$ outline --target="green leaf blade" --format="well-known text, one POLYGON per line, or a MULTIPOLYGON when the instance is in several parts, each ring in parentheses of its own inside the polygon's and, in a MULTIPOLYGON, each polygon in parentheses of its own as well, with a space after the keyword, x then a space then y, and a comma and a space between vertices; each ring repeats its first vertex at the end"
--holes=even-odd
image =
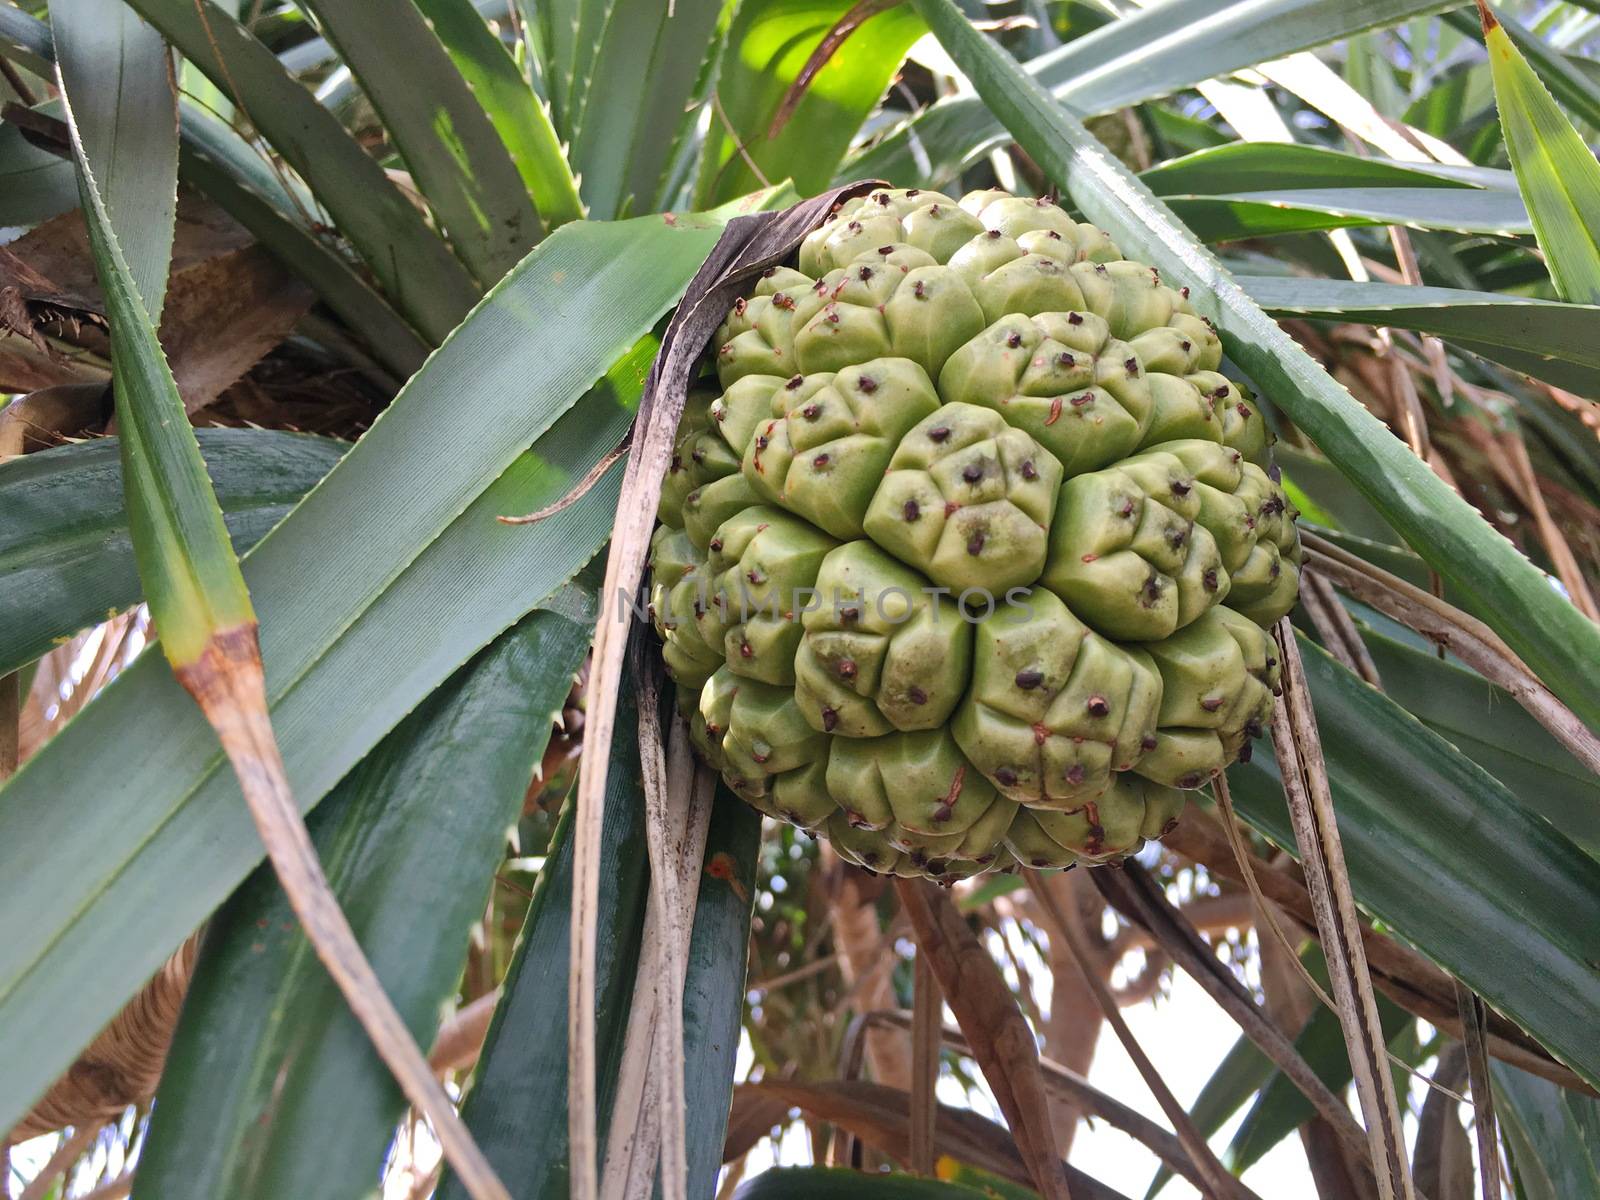
POLYGON ((433 345, 441 343, 479 297, 472 277, 372 158, 258 40, 213 0, 129 0, 130 4, 238 106, 308 184, 343 235, 348 238, 391 301, 433 345))
POLYGON ((308 0, 308 5, 373 104, 417 184, 448 233, 456 253, 484 287, 497 282, 537 242, 540 231, 538 216, 505 145, 413 0, 308 0))
POLYGON ((146 230, 124 209, 122 227, 133 239, 145 279, 137 281, 123 252, 101 180, 128 188, 122 205, 176 194, 177 128, 163 48, 136 23, 116 27, 128 40, 78 42, 76 30, 117 16, 106 11, 106 0, 72 0, 55 14, 61 25, 59 75, 72 140, 84 217, 112 331, 111 352, 127 503, 140 576, 165 655, 176 669, 195 663, 216 635, 255 624, 252 606, 192 429, 140 287, 164 294, 172 231, 158 219, 146 230), (157 106, 173 114, 167 128, 135 131, 123 128, 124 118, 157 106), (110 54, 117 54, 119 87, 108 99, 94 83, 110 54), (93 103, 85 115, 92 124, 80 125, 71 79, 87 86, 93 103), (160 138, 149 158, 129 157, 118 144, 160 138), (120 102, 141 86, 149 91, 124 114, 120 102))
MULTIPOLYGON (((377 1177, 405 1101, 312 952, 269 868, 255 871, 211 924, 169 1058, 140 1165, 140 1188, 160 1197, 259 1197, 361 1194, 377 1177), (307 1145, 340 1145, 337 1157, 305 1153, 307 1145)), ((472 924, 480 918, 508 830, 518 817, 529 778, 587 647, 588 629, 551 612, 534 612, 459 672, 370 753, 313 814, 309 823, 331 882, 379 976, 421 1046, 430 1044, 444 1004, 454 993, 472 924)))
POLYGON ((549 107, 539 99, 501 41, 494 36, 470 0, 416 0, 418 6, 502 139, 547 230, 584 217, 577 184, 550 117, 549 107))
MULTIPOLYGON (((141 592, 124 505, 120 444, 108 437, 31 454, 0 465, 0 508, 8 517, 0 526, 0 675, 17 670, 73 634, 139 601, 141 592)), ((236 553, 246 553, 340 459, 348 445, 327 438, 265 430, 201 429, 195 433, 236 553)))
POLYGON ((1588 303, 1600 302, 1600 164, 1506 32, 1484 8, 1485 37, 1506 146, 1554 282, 1563 298, 1588 303))

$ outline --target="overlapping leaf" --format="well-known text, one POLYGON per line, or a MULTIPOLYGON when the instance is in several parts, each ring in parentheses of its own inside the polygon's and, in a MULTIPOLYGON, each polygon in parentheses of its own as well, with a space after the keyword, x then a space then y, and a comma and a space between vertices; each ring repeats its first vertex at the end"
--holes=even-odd
MULTIPOLYGON (((0 525, 0 674, 17 669, 81 629, 135 603, 141 594, 122 496, 123 481, 117 440, 101 439, 32 454, 0 466, 0 509, 7 517, 0 525)), ((243 555, 344 455, 346 444, 326 438, 264 430, 203 429, 196 435, 236 552, 243 555)))
MULTIPOLYGON (((255 870, 211 923, 162 1083, 139 1170, 140 1194, 176 1198, 357 1195, 376 1179, 405 1101, 306 942, 270 869, 255 870)), ((533 770, 587 647, 587 623, 535 611, 452 677, 373 750, 312 815, 309 824, 334 888, 380 977, 420 1045, 430 1045, 442 1010, 455 991, 472 924, 478 919, 533 770)))
MULTIPOLYGON (((245 570, 260 614, 270 696, 294 791, 303 807, 314 803, 423 697, 500 631, 555 594, 608 536, 618 471, 583 499, 532 529, 501 526, 495 516, 528 511, 555 500, 625 434, 652 347, 627 353, 673 300, 717 236, 709 221, 651 218, 601 227, 578 223, 557 232, 499 286, 413 380, 351 453, 249 557, 245 570), (614 362, 613 374, 572 412, 573 401, 614 362)), ((0 881, 0 907, 34 914, 28 926, 0 948, 0 1044, 10 1079, 0 1123, 7 1126, 164 957, 254 866, 261 854, 208 732, 160 664, 146 658, 125 673, 0 792, 0 836, 17 866, 0 881)))

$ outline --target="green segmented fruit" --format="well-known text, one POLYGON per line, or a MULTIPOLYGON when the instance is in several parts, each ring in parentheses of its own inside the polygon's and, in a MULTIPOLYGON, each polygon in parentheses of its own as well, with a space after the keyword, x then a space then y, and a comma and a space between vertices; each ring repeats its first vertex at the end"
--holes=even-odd
POLYGON ((798 267, 769 270, 727 316, 711 345, 719 390, 690 394, 652 541, 651 613, 698 752, 760 811, 829 838, 843 858, 874 871, 950 882, 986 871, 1115 861, 1169 829, 1192 790, 1243 756, 1268 723, 1279 682, 1275 644, 1264 629, 1295 604, 1301 553, 1292 508, 1269 466, 1269 428, 1247 386, 1222 374, 1222 346, 1211 324, 1153 268, 1124 260, 1109 236, 1049 203, 986 190, 956 200, 932 191, 879 189, 840 205, 799 247, 798 267))

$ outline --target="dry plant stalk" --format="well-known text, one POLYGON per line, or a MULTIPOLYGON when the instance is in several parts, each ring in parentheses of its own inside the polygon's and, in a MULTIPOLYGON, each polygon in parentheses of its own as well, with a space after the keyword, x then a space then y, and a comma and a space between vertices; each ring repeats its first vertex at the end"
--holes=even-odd
POLYGON ((1450 650, 1471 668, 1505 690, 1578 759, 1595 772, 1600 773, 1600 739, 1528 669, 1518 656, 1486 625, 1427 592, 1371 564, 1312 533, 1302 532, 1308 564, 1340 589, 1450 650))
POLYGON ((1111 1027, 1149 1090, 1176 1131, 1180 1144, 1203 1178, 1205 1191, 1215 1196, 1244 1200, 1254 1195, 1225 1169, 1135 1038, 1100 972, 1078 924, 1060 910, 1057 898, 1047 889, 1038 886, 1039 875, 1030 871, 1030 883, 1062 933, 1106 1021, 1111 1027))
MULTIPOLYGON (((1205 1180, 1177 1138, 1163 1127, 1129 1106, 1097 1089, 1078 1072, 1048 1057, 1041 1056, 1039 1061, 1047 1089, 1053 1097, 1066 1102, 1141 1143, 1167 1166, 1202 1191, 1206 1185, 1205 1180)), ((864 1015, 871 1025, 910 1031, 913 1016, 899 1010, 881 1010, 864 1015)), ((971 1047, 959 1029, 944 1025, 941 1034, 944 1045, 959 1054, 971 1056, 971 1047)))
POLYGON ((663 1195, 671 1195, 672 1176, 681 1196, 687 1183, 682 1001, 687 955, 698 894, 695 886, 705 852, 715 787, 715 776, 695 762, 682 719, 674 718, 664 762, 661 753, 655 679, 644 687, 640 707, 640 746, 645 766, 647 832, 652 876, 670 877, 670 886, 658 890, 653 883, 642 941, 641 960, 654 966, 653 986, 634 989, 601 1182, 603 1200, 620 1200, 649 1194, 659 1160, 663 1195))
POLYGON ((1405 1138, 1361 937, 1362 925, 1355 911, 1313 713, 1293 628, 1285 617, 1273 630, 1282 665, 1283 693, 1275 705, 1272 723, 1273 741, 1317 923, 1367 1129, 1369 1148, 1382 1200, 1413 1200, 1415 1194, 1406 1153, 1405 1138))
MULTIPOLYGON (((861 1081, 809 1083, 789 1080, 764 1080, 736 1085, 733 1098, 735 1124, 745 1124, 741 1110, 754 1112, 756 1119, 798 1108, 810 1121, 821 1120, 849 1130, 863 1142, 902 1164, 909 1161, 908 1125, 911 1099, 906 1091, 861 1081)), ((1015 1139, 1015 1128, 1010 1130, 968 1109, 940 1105, 936 1106, 936 1138, 949 1156, 1030 1188, 1035 1181, 1015 1139)), ((1056 1165, 1076 1200, 1127 1200, 1124 1196, 1063 1162, 1056 1165)), ((724 1153, 725 1161, 740 1158, 749 1147, 730 1138, 724 1153)))
POLYGON ((942 1000, 937 977, 926 955, 919 954, 916 959, 914 981, 914 1015, 912 1037, 913 1074, 909 1117, 910 1167, 914 1173, 927 1177, 933 1176, 936 1105, 935 1095, 940 1063, 940 1037, 942 1000))
POLYGON ((1478 1151, 1479 1171, 1483 1200, 1500 1200, 1500 1173, 1497 1131, 1485 1036, 1485 1009, 1482 999, 1457 978, 1455 989, 1464 1035, 1465 1058, 1474 1116, 1474 1133, 1478 1151))
POLYGON ((896 889, 914 930, 920 956, 927 958, 1015 1137, 1017 1145, 1044 1200, 1070 1200, 1032 1033, 995 964, 946 893, 923 880, 896 879, 896 889))
POLYGON ((1242 1031, 1302 1093, 1345 1144, 1364 1161, 1368 1150, 1365 1134, 1340 1097, 1336 1096, 1298 1053, 1290 1039, 1259 1008, 1254 998, 1225 966, 1218 961, 1213 951, 1136 863, 1119 872, 1098 872, 1093 876, 1112 905, 1131 920, 1142 923, 1178 966, 1184 969, 1240 1027, 1242 1031))

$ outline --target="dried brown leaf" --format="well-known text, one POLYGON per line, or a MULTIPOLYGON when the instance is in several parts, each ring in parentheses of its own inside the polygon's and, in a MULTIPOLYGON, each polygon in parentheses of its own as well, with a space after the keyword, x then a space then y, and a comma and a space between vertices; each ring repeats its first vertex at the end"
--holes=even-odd
POLYGON ((1036 1186, 1046 1200, 1067 1200, 1069 1195, 1033 1035, 997 967, 947 893, 924 881, 897 879, 896 888, 913 928, 920 955, 926 956, 1011 1129, 1036 1186))

